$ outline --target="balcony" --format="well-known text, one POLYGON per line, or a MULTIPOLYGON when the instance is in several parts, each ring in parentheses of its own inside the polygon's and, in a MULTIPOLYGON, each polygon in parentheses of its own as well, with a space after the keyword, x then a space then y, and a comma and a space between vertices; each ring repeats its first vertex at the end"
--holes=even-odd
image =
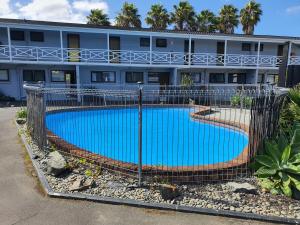
MULTIPOLYGON (((102 49, 73 49, 67 48, 45 47, 23 46, 16 46, 0 45, 0 61, 11 62, 28 62, 42 63, 44 62, 60 64, 97 64, 102 65, 106 64, 121 65, 151 65, 193 67, 246 67, 275 68, 279 66, 283 61, 282 57, 267 55, 247 55, 231 54, 197 53, 190 54, 182 52, 139 51, 123 50, 118 51, 102 49)), ((300 65, 300 57, 292 56, 289 61, 289 65, 300 65)))

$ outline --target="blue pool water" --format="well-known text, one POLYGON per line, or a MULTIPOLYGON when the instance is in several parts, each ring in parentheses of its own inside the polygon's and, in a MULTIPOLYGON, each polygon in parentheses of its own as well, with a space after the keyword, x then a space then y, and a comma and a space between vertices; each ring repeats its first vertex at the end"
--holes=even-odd
MULTIPOLYGON (((219 126, 200 122, 194 120, 190 117, 191 109, 187 108, 180 108, 150 107, 143 109, 143 153, 142 157, 143 165, 187 166, 212 164, 229 161, 239 156, 248 144, 248 137, 242 132, 219 126)), ((138 108, 112 108, 108 109, 83 110, 75 111, 65 111, 47 114, 46 123, 48 129, 66 141, 88 151, 121 161, 125 162, 134 163, 138 162, 138 108)))

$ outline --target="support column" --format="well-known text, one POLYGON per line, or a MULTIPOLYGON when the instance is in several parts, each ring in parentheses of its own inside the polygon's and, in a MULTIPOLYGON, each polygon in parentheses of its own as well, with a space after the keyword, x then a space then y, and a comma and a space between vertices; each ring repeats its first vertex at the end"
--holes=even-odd
POLYGON ((256 86, 258 82, 258 78, 260 63, 260 49, 261 43, 259 40, 258 44, 257 53, 257 63, 256 67, 255 80, 255 81, 256 86))
POLYGON ((188 64, 190 67, 191 63, 191 46, 192 40, 190 35, 189 38, 189 46, 188 59, 188 64))
POLYGON ((227 57, 227 45, 228 43, 227 42, 229 41, 225 40, 224 51, 224 66, 226 66, 227 62, 226 63, 227 57))
POLYGON ((292 42, 289 42, 288 55, 288 63, 286 64, 290 65, 290 61, 292 48, 292 42))
POLYGON ((150 35, 150 64, 152 64, 152 47, 153 49, 152 40, 152 35, 150 35))
POLYGON ((110 35, 111 34, 107 33, 107 58, 108 56, 107 60, 109 64, 110 62, 110 35))
POLYGON ((12 55, 11 40, 10 31, 10 27, 7 27, 7 35, 8 39, 9 53, 9 60, 12 61, 12 55))
POLYGON ((80 69, 79 65, 76 65, 76 81, 77 97, 77 101, 80 102, 81 102, 81 95, 79 93, 81 87, 80 78, 80 69))
POLYGON ((178 70, 179 69, 175 68, 173 70, 173 85, 178 85, 178 70))
POLYGON ((61 29, 60 31, 60 41, 61 55, 61 60, 63 63, 64 59, 64 55, 63 52, 64 54, 63 49, 63 34, 61 29))

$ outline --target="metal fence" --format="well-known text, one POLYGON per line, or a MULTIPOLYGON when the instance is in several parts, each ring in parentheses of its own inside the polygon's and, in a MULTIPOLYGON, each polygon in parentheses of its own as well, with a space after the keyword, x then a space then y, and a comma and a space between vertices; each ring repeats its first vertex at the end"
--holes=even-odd
POLYGON ((26 86, 28 117, 28 125, 33 138, 42 150, 49 151, 49 146, 54 145, 62 153, 86 159, 98 164, 111 171, 116 172, 139 179, 139 182, 150 182, 155 180, 184 183, 199 183, 207 181, 219 181, 230 180, 240 177, 248 177, 251 173, 249 164, 259 149, 264 139, 273 135, 277 128, 279 113, 285 95, 273 89, 262 89, 255 87, 236 87, 232 88, 199 86, 190 87, 182 86, 176 86, 154 89, 148 86, 142 86, 129 89, 115 90, 91 88, 55 88, 26 86))

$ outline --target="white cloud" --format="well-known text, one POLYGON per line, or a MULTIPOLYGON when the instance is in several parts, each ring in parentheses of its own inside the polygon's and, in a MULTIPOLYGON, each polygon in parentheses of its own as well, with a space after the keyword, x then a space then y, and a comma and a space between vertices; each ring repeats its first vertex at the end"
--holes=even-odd
POLYGON ((106 14, 108 11, 108 6, 106 2, 93 0, 80 0, 78 1, 74 1, 72 5, 73 5, 73 8, 79 11, 83 11, 88 12, 92 9, 102 9, 106 14))
POLYGON ((88 13, 91 9, 97 8, 102 9, 107 13, 108 11, 108 6, 106 2, 101 0, 76 0, 72 2, 69 0, 30 0, 29 2, 22 5, 20 2, 16 2, 13 7, 10 0, 0 0, 0 17, 7 18, 20 18, 36 20, 55 21, 69 22, 82 23, 86 23, 86 17, 88 13))
POLYGON ((287 14, 295 14, 300 13, 300 5, 295 5, 297 6, 292 6, 287 8, 286 11, 287 14))

